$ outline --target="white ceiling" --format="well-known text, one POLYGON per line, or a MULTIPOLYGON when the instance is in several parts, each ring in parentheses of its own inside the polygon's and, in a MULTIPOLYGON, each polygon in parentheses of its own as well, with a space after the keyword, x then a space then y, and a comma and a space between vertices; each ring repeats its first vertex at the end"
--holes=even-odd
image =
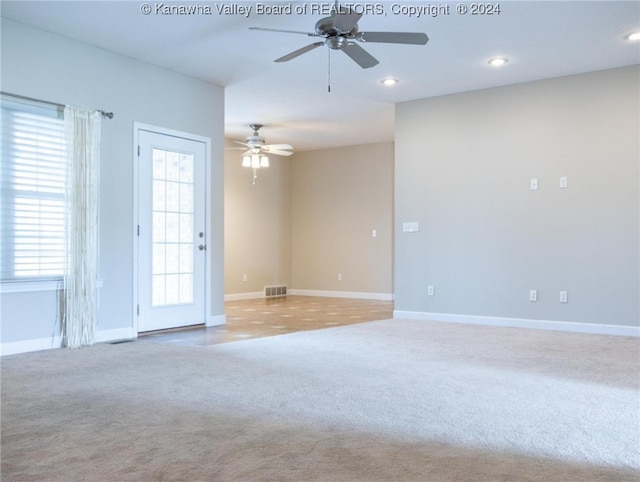
MULTIPOLYGON (((331 51, 331 93, 328 92, 328 47, 318 48, 284 64, 273 60, 319 39, 302 35, 248 30, 252 26, 311 32, 322 14, 256 14, 256 2, 191 0, 163 3, 211 7, 212 15, 143 15, 140 10, 145 0, 108 1, 1 1, 2 16, 225 87, 225 136, 241 140, 251 133, 249 123, 264 123, 261 133, 269 143, 288 143, 301 150, 393 140, 394 104, 404 101, 636 64, 640 63, 640 43, 625 41, 624 35, 640 29, 640 2, 600 1, 502 1, 500 15, 461 15, 455 12, 456 2, 394 2, 400 5, 449 6, 449 15, 413 17, 392 13, 393 2, 361 2, 356 5, 381 6, 385 13, 366 15, 359 21, 360 31, 399 31, 426 32, 430 39, 427 46, 379 44, 360 44, 381 63, 371 69, 362 69, 342 52, 331 51), (217 7, 253 6, 252 13, 248 18, 238 14, 218 14, 217 7), (489 67, 487 60, 495 56, 509 57, 509 62, 502 68, 489 67), (379 81, 388 75, 401 80, 394 88, 383 87, 379 81)), ((292 1, 266 1, 261 4, 311 9, 330 6, 332 1, 292 1)), ((149 0, 152 10, 163 2, 149 0)))

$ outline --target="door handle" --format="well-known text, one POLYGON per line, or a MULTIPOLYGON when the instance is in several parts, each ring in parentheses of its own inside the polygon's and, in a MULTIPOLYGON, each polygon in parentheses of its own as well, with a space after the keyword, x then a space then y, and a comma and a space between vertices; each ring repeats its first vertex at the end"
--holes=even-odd
POLYGON ((206 245, 202 244, 201 243, 198 247, 199 250, 202 251, 206 250, 206 245))

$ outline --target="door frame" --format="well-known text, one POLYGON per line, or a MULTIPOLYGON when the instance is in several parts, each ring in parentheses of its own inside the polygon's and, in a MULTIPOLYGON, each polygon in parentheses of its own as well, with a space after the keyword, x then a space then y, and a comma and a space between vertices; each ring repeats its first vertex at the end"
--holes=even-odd
MULTIPOLYGON (((138 151, 140 131, 146 131, 157 134, 185 139, 191 141, 202 142, 205 146, 205 228, 204 245, 211 246, 211 149, 211 138, 194 134, 156 126, 134 121, 133 128, 133 150, 132 154, 133 178, 133 216, 132 235, 133 257, 133 292, 132 307, 133 333, 136 338, 139 334, 138 325, 138 298, 139 276, 138 270, 139 254, 139 239, 138 235, 139 215, 139 162, 138 151)), ((204 293, 205 297, 204 316, 204 323, 207 327, 211 311, 211 249, 206 249, 205 254, 205 282, 204 293)))

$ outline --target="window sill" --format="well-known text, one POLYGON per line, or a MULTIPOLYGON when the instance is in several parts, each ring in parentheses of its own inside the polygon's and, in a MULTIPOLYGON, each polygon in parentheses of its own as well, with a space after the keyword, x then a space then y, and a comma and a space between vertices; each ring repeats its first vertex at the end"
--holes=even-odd
MULTIPOLYGON (((22 281, 0 282, 0 294, 13 293, 36 292, 51 291, 55 291, 59 289, 63 289, 64 283, 62 279, 58 280, 28 281, 22 281)), ((104 280, 100 279, 97 282, 97 288, 102 288, 104 280)))

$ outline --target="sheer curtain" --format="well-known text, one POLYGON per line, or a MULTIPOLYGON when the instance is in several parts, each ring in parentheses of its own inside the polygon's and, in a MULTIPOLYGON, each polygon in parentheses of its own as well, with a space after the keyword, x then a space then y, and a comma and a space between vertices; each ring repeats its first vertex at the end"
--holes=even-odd
POLYGON ((101 113, 67 106, 64 113, 67 150, 66 186, 66 262, 64 282, 64 316, 62 322, 62 344, 67 347, 74 348, 94 343, 97 320, 97 288, 99 249, 99 208, 100 132, 101 113))

